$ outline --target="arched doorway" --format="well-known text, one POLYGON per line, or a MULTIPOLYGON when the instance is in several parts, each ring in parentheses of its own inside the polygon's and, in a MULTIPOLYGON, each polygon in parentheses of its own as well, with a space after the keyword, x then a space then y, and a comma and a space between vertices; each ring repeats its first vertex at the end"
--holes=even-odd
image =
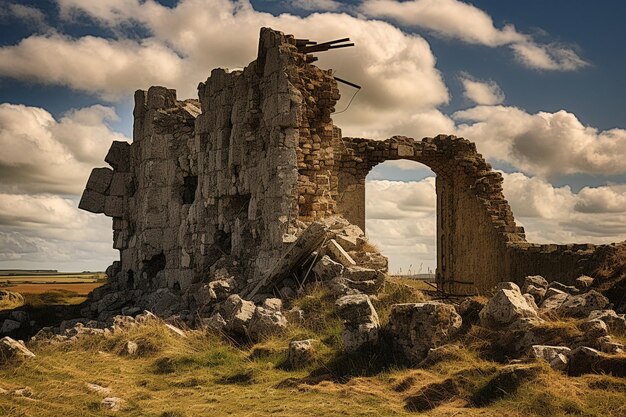
POLYGON ((451 136, 440 135, 434 138, 425 138, 420 141, 405 137, 394 137, 383 141, 358 138, 343 138, 337 160, 337 211, 354 224, 365 227, 366 177, 376 165, 388 160, 409 160, 424 164, 436 174, 435 185, 437 200, 436 206, 437 226, 437 285, 443 291, 456 294, 469 294, 485 291, 512 274, 517 262, 509 253, 512 246, 520 247, 527 244, 523 229, 516 225, 509 205, 502 193, 502 174, 493 171, 491 167, 477 151, 475 145, 468 140, 451 136))
POLYGON ((410 160, 384 161, 372 168, 365 180, 365 231, 368 238, 389 260, 389 272, 394 275, 402 275, 434 280, 437 260, 436 206, 435 173, 424 165, 410 160))

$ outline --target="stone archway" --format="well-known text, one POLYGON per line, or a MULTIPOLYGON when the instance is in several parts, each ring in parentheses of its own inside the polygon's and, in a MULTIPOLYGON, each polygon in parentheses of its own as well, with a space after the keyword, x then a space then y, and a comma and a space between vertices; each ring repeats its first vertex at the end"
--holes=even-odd
POLYGON ((491 287, 508 275, 508 266, 503 260, 509 243, 526 242, 523 228, 516 225, 511 209, 502 192, 502 176, 492 168, 477 151, 475 145, 468 140, 451 136, 440 135, 434 138, 426 138, 420 141, 405 137, 394 137, 384 141, 355 138, 343 138, 338 150, 338 187, 337 212, 342 214, 351 222, 363 228, 365 220, 365 177, 375 165, 388 160, 407 159, 426 165, 436 174, 437 211, 437 284, 443 291, 454 293, 475 293, 491 287))

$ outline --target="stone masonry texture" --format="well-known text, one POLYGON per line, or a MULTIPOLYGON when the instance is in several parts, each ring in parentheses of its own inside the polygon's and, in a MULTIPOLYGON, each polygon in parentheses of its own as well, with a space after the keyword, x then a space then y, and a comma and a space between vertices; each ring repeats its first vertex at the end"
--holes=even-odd
POLYGON ((502 281, 521 281, 525 275, 541 275, 552 281, 589 274, 596 249, 593 245, 537 245, 526 242, 523 228, 517 226, 502 192, 502 176, 493 170, 469 140, 443 135, 418 141, 398 136, 383 141, 343 137, 331 117, 340 94, 331 72, 310 64, 310 57, 298 51, 294 37, 266 28, 261 29, 257 59, 240 71, 213 70, 209 78, 198 86, 198 99, 178 100, 175 91, 161 86, 135 92, 133 143, 114 142, 105 158, 110 168, 94 168, 78 207, 113 218, 113 246, 120 251, 120 259, 108 268, 109 283, 90 294, 91 315, 107 316, 124 305, 172 312, 197 308, 197 293, 206 283, 226 274, 235 278, 235 291, 253 284, 272 269, 306 227, 314 221, 338 214, 364 230, 365 216, 365 177, 374 166, 387 160, 408 159, 425 164, 437 174, 437 283, 441 290, 458 293, 483 291, 502 281))

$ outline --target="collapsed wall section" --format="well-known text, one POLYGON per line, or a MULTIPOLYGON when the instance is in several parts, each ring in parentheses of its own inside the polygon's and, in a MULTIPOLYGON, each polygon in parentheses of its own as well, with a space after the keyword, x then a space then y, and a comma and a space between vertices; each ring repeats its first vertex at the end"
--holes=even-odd
POLYGON ((92 294, 91 312, 105 316, 125 305, 167 312, 193 308, 199 287, 224 269, 236 278, 236 286, 240 288, 263 277, 272 267, 306 224, 333 213, 336 186, 331 177, 333 163, 332 140, 338 133, 330 117, 340 93, 330 73, 309 64, 307 56, 299 52, 294 37, 262 28, 257 60, 241 71, 213 70, 210 77, 198 86, 199 100, 177 100, 175 91, 160 86, 135 93, 133 143, 114 142, 106 159, 113 169, 99 168, 93 170, 80 203, 79 208, 113 217, 114 247, 120 250, 120 259, 108 269, 109 283, 92 294))

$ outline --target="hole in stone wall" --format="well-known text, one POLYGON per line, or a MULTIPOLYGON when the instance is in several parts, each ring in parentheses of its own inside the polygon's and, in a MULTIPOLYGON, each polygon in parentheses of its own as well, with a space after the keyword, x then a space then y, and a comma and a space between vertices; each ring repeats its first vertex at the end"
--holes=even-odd
POLYGON ((192 204, 195 199, 198 182, 198 176, 188 176, 184 178, 182 194, 182 200, 183 204, 192 204))
POLYGON ((126 285, 128 288, 134 288, 134 273, 132 270, 128 270, 127 272, 127 276, 126 285))
POLYGON ((149 260, 144 262, 144 266, 143 270, 146 274, 149 283, 151 284, 158 273, 160 271, 164 270, 166 265, 166 259, 165 254, 161 253, 156 255, 155 255, 149 260))
POLYGON ((227 233, 222 230, 218 230, 216 234, 215 242, 218 248, 225 254, 230 254, 231 252, 231 234, 227 233))
POLYGON ((173 290, 177 292, 180 292, 181 291, 181 287, 179 283, 177 282, 175 282, 172 287, 173 290))
POLYGON ((385 161, 375 166, 366 177, 365 190, 365 218, 366 234, 370 243, 374 244, 389 261, 389 271, 393 274, 433 279, 437 262, 437 224, 435 182, 435 173, 423 164, 408 160, 385 161))

